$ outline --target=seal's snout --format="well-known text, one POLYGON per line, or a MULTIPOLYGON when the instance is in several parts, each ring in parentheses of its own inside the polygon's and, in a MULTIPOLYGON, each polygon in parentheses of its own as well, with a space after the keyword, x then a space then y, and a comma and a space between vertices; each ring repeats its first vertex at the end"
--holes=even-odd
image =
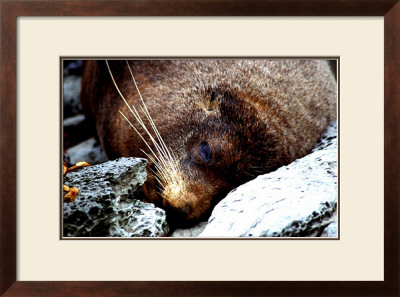
POLYGON ((194 218, 190 218, 193 210, 189 207, 184 207, 174 208, 172 207, 167 209, 167 216, 169 224, 175 227, 189 227, 196 224, 198 220, 194 218))
POLYGON ((193 210, 192 207, 188 206, 189 207, 181 207, 177 208, 177 213, 181 216, 185 217, 186 218, 191 214, 193 210))
POLYGON ((188 192, 184 193, 180 192, 177 196, 164 198, 163 201, 164 206, 169 210, 170 216, 178 217, 181 219, 186 220, 199 221, 207 208, 208 208, 211 197, 207 196, 199 196, 194 193, 188 192))
POLYGON ((170 218, 172 215, 174 218, 178 218, 179 221, 183 220, 187 221, 191 216, 193 211, 192 207, 188 205, 189 206, 181 207, 174 207, 170 205, 170 208, 168 212, 170 214, 170 218))
POLYGON ((184 185, 179 186, 177 191, 176 184, 166 185, 162 194, 163 204, 167 210, 167 215, 175 220, 179 222, 199 222, 210 207, 211 202, 214 195, 214 187, 210 185, 207 181, 200 178, 193 180, 186 179, 184 185))

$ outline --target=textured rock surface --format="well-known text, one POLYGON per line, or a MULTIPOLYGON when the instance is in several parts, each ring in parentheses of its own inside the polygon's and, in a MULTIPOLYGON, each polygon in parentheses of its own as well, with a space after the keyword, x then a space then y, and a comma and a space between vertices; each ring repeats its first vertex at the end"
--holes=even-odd
POLYGON ((63 228, 65 237, 75 236, 96 237, 131 237, 142 236, 151 237, 164 235, 169 229, 165 221, 165 212, 151 204, 141 202, 133 198, 138 189, 145 181, 147 176, 145 167, 147 163, 145 159, 129 158, 121 158, 114 161, 109 161, 102 164, 83 168, 77 172, 67 173, 64 177, 64 184, 71 187, 76 187, 80 190, 75 202, 63 202, 63 228))
POLYGON ((107 159, 101 148, 101 145, 96 141, 94 137, 92 137, 66 150, 66 152, 69 156, 72 164, 76 164, 76 163, 81 161, 85 161, 93 165, 103 163, 107 161, 107 159))
POLYGON ((73 116, 77 114, 82 112, 82 107, 80 101, 80 95, 81 77, 73 75, 65 76, 63 80, 63 108, 64 118, 73 116))
POLYGON ((64 131, 66 129, 76 129, 76 127, 81 127, 85 121, 85 117, 83 114, 79 114, 74 116, 66 118, 63 122, 64 131))
POLYGON ((81 76, 82 72, 82 60, 65 60, 67 59, 63 60, 63 72, 64 76, 68 76, 72 75, 81 76))
MULTIPOLYGON (((326 226, 337 227, 335 212, 337 208, 337 146, 336 123, 329 128, 315 148, 312 153, 285 166, 280 168, 274 172, 260 176, 234 190, 214 208, 208 224, 205 229, 199 236, 214 237, 264 236, 268 237, 291 236, 321 236, 326 226)), ((334 231, 327 229, 324 236, 337 236, 334 231)))
POLYGON ((332 214, 332 220, 326 227, 323 231, 321 235, 321 237, 338 237, 339 232, 338 227, 338 221, 337 214, 336 212, 333 216, 332 214))
POLYGON ((337 122, 333 122, 327 129, 323 134, 321 138, 318 142, 314 147, 311 152, 313 152, 326 149, 328 146, 332 145, 337 146, 337 122))
POLYGON ((176 229, 171 235, 171 237, 195 237, 199 235, 205 228, 207 224, 207 222, 201 222, 195 226, 191 228, 183 229, 176 229))

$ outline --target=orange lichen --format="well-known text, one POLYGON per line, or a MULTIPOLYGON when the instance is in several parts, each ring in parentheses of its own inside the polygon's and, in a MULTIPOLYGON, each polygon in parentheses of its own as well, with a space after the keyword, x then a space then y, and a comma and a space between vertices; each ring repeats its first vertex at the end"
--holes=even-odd
POLYGON ((67 172, 72 172, 88 166, 92 166, 87 162, 83 161, 77 163, 75 163, 77 164, 67 169, 67 172))
POLYGON ((66 171, 67 173, 68 167, 65 161, 63 161, 63 175, 65 175, 66 171))
POLYGON ((78 188, 74 187, 70 187, 68 193, 67 192, 64 196, 64 202, 74 202, 75 199, 78 194, 79 191, 78 188))
MULTIPOLYGON (((74 187, 70 187, 66 185, 63 185, 63 192, 67 192, 64 196, 64 202, 74 202, 74 201, 77 196, 79 191, 78 188, 74 187)), ((91 165, 87 162, 83 161, 77 163, 73 166, 68 168, 66 162, 63 162, 63 174, 65 175, 66 173, 75 171, 91 165)))

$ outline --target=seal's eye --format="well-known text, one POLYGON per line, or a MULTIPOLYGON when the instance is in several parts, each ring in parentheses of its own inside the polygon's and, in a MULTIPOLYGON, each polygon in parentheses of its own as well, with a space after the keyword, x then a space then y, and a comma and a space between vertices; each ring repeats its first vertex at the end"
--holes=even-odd
POLYGON ((215 91, 213 90, 211 94, 210 104, 211 103, 215 100, 215 91))
POLYGON ((200 147, 200 151, 199 151, 202 158, 206 163, 209 163, 211 160, 211 149, 208 143, 206 142, 204 143, 202 143, 200 147))

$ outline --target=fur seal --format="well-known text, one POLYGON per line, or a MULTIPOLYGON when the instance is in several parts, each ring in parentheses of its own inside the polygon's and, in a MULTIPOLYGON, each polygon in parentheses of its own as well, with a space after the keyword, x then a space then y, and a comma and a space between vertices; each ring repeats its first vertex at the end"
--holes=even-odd
POLYGON ((337 93, 336 82, 327 61, 321 60, 175 60, 85 61, 83 70, 81 100, 87 117, 94 125, 104 151, 109 159, 132 156, 150 158, 148 169, 149 177, 144 186, 146 199, 166 209, 169 222, 184 225, 209 215, 212 207, 232 189, 262 174, 270 172, 307 154, 330 123, 336 119, 337 107, 337 93), (132 117, 132 106, 136 107, 136 111, 144 126, 138 124, 139 120, 132 117), (153 130, 153 123, 158 131, 153 130))

